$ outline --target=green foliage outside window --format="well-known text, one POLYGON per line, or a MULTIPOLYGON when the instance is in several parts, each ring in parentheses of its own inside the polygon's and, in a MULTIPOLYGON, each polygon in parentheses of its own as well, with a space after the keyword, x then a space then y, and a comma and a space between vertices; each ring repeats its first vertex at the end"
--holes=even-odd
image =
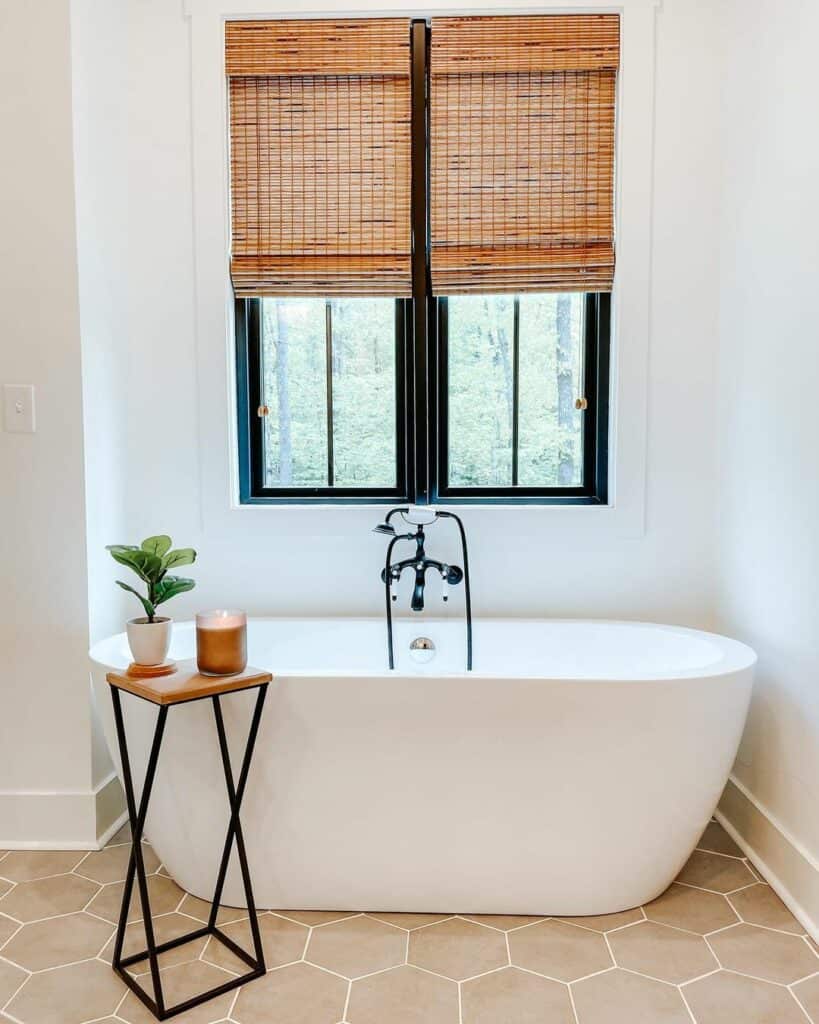
MULTIPOLYGON (((333 486, 387 488, 396 486, 395 301, 387 298, 343 299, 298 298, 262 300, 263 402, 270 408, 264 427, 265 481, 268 487, 327 487, 328 480, 326 319, 329 311, 332 327, 333 486)), ((458 487, 512 486, 513 333, 513 295, 496 296, 458 296, 449 298, 449 484, 458 487)), ((575 399, 582 394, 583 295, 532 294, 520 296, 519 455, 519 485, 534 487, 575 486, 582 484, 582 414, 575 410, 575 399)))

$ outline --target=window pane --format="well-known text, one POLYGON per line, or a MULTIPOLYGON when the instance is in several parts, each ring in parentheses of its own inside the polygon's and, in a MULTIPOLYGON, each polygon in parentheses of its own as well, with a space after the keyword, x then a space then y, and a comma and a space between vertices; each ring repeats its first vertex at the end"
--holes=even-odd
POLYGON ((325 360, 325 303, 323 299, 262 299, 263 401, 269 408, 264 431, 264 453, 265 485, 269 487, 327 486, 327 458, 325 360))
POLYGON ((333 344, 333 406, 335 487, 396 487, 396 465, 395 300, 381 298, 333 299, 332 306, 333 344))
POLYGON ((456 487, 513 486, 513 445, 515 413, 518 421, 517 485, 528 487, 582 486, 583 480, 583 413, 575 409, 575 401, 582 393, 583 293, 450 297, 448 301, 449 485, 456 487), (515 312, 517 308, 519 371, 517 410, 514 390, 515 312))
POLYGON ((512 482, 512 366, 513 296, 469 296, 452 296, 448 301, 449 461, 449 485, 458 487, 481 486, 509 486, 512 482))
POLYGON ((583 413, 575 409, 575 400, 584 393, 579 376, 582 372, 583 318, 584 295, 577 293, 567 294, 520 295, 519 467, 518 485, 536 487, 581 486, 583 482, 583 413))
POLYGON ((265 487, 330 487, 346 487, 396 487, 395 388, 395 300, 387 299, 266 298, 262 300, 262 344, 263 402, 270 408, 263 427, 265 487), (328 451, 328 417, 332 425, 332 468, 328 451), (327 386, 328 346, 332 370, 330 390, 327 386))

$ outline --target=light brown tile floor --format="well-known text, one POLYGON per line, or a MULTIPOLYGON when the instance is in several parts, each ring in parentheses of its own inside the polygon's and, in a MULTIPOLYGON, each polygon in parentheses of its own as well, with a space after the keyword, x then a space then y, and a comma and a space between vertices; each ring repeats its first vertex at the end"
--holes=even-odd
MULTIPOLYGON (((267 976, 174 1019, 182 1024, 582 1024, 819 1024, 819 951, 768 885, 759 878, 721 827, 712 821, 676 882, 662 896, 642 908, 602 917, 564 919, 511 916, 331 912, 277 910, 259 914, 268 971, 267 976)), ((129 848, 125 829, 101 853, 0 852, 0 1022, 24 1024, 148 1024, 152 1018, 109 969, 112 940, 129 848)), ((219 943, 199 939, 163 957, 163 975, 170 1000, 183 998, 244 970, 219 943)), ((160 941, 197 927, 209 905, 177 888, 146 844, 146 858, 160 941)), ((219 915, 223 929, 242 945, 249 946, 250 930, 245 912, 224 908, 219 915)), ((140 914, 135 905, 125 942, 130 950, 145 942, 140 914)))

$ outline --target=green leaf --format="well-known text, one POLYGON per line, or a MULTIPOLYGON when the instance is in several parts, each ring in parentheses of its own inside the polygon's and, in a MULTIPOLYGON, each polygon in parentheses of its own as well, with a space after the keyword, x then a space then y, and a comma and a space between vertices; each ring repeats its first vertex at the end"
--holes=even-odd
POLYGON ((161 558, 168 552, 172 545, 172 541, 170 537, 166 535, 158 535, 147 538, 142 541, 141 548, 144 551, 161 558))
POLYGON ((191 548, 185 548, 181 549, 176 549, 169 552, 163 557, 163 571, 185 565, 192 564, 196 558, 196 551, 191 548))
POLYGON ((187 578, 172 576, 166 576, 157 583, 155 587, 155 603, 157 606, 184 592, 194 589, 195 585, 195 581, 191 579, 187 578))
POLYGON ((149 620, 152 620, 155 614, 155 608, 146 598, 133 588, 124 582, 117 580, 116 582, 122 589, 135 595, 141 602, 149 620))
POLYGON ((111 546, 109 549, 112 556, 117 562, 130 568, 143 580, 148 583, 155 582, 163 572, 161 559, 158 557, 140 549, 121 546, 111 546))

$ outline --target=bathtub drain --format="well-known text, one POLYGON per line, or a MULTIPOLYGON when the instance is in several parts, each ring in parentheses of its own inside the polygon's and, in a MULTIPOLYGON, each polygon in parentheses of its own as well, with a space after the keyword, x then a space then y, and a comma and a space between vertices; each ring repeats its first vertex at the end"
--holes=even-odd
POLYGON ((411 641, 409 648, 411 658, 417 663, 426 663, 430 661, 434 658, 436 651, 435 645, 432 640, 426 637, 418 637, 411 641))

